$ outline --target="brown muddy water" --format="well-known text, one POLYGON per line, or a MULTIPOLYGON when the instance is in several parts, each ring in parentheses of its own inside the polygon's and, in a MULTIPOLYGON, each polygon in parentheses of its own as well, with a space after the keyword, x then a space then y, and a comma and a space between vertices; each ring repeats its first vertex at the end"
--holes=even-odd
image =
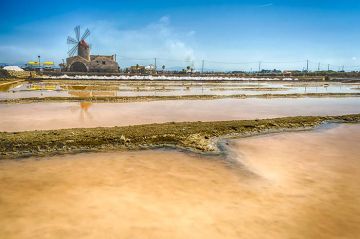
POLYGON ((89 103, 85 102, 79 103, 74 102, 70 103, 42 103, 20 104, 0 104, 0 131, 15 131, 38 130, 68 128, 79 128, 102 127, 121 126, 156 123, 192 121, 209 121, 232 120, 263 118, 269 118, 289 116, 330 115, 339 115, 360 113, 360 98, 326 98, 254 99, 249 98, 247 99, 196 100, 155 101, 151 102, 119 103, 89 103))
POLYGON ((304 132, 285 133, 263 136, 230 140, 227 147, 230 153, 226 158, 211 156, 204 156, 175 151, 146 151, 81 154, 14 161, 0 161, 0 237, 5 239, 16 238, 176 238, 263 238, 267 239, 338 238, 358 238, 360 232, 360 124, 355 125, 342 125, 326 129, 304 132))

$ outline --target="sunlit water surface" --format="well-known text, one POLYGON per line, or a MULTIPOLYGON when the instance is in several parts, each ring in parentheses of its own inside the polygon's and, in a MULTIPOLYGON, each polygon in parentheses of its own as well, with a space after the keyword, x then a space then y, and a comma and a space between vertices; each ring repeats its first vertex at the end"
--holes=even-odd
POLYGON ((184 81, 174 82, 170 82, 134 81, 130 82, 124 81, 79 81, 59 81, 21 82, 16 84, 0 87, 0 99, 36 97, 89 97, 104 96, 108 97, 121 96, 170 96, 193 95, 229 95, 240 94, 244 95, 277 94, 290 94, 321 93, 359 93, 360 87, 359 83, 317 82, 273 82, 275 81, 263 82, 240 81, 234 82, 219 82, 215 83, 205 82, 188 82, 184 81))
POLYGON ((292 98, 290 99, 233 99, 211 100, 185 100, 163 101, 128 103, 92 103, 84 102, 78 103, 74 102, 56 103, 9 104, 0 104, 0 131, 17 131, 51 129, 70 128, 78 128, 122 126, 131 125, 170 122, 201 121, 236 120, 245 119, 266 118, 307 115, 339 115, 360 113, 360 98, 292 98))
POLYGON ((60 156, 47 158, 12 161, 0 161, 0 237, 5 239, 12 238, 197 238, 261 238, 270 239, 293 238, 297 239, 308 238, 358 238, 360 232, 360 125, 343 125, 332 128, 306 132, 286 133, 232 140, 228 144, 229 154, 226 158, 202 156, 174 151, 152 151, 97 153, 60 156))

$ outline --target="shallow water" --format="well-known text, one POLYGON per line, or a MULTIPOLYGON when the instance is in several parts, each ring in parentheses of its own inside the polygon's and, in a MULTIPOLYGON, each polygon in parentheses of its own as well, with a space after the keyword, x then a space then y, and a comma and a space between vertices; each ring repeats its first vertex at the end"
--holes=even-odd
POLYGON ((174 82, 150 82, 141 81, 137 82, 121 81, 44 81, 37 82, 17 84, 2 90, 0 88, 0 99, 13 98, 42 97, 77 97, 81 96, 84 97, 97 96, 99 93, 103 96, 168 96, 191 95, 227 95, 240 94, 244 95, 277 94, 284 94, 325 93, 359 93, 358 89, 359 85, 333 82, 323 82, 325 83, 313 82, 306 83, 300 82, 292 82, 291 84, 287 82, 255 82, 247 81, 210 83, 212 82, 188 82, 184 81, 174 82))
POLYGON ((231 140, 228 147, 235 163, 230 163, 222 158, 208 157, 174 151, 150 151, 99 153, 59 156, 46 159, 29 159, 17 161, 0 161, 0 238, 93 238, 112 238, 253 238, 278 239, 327 238, 357 238, 360 232, 360 125, 343 125, 327 130, 277 134, 258 137, 231 140))
POLYGON ((124 103, 43 103, 21 104, 0 104, 0 131, 19 131, 48 129, 96 127, 102 126, 106 127, 169 122, 198 121, 209 121, 232 120, 263 118, 269 118, 290 116, 323 115, 338 115, 360 113, 360 98, 313 98, 269 99, 253 99, 193 100, 158 101, 150 102, 124 103))

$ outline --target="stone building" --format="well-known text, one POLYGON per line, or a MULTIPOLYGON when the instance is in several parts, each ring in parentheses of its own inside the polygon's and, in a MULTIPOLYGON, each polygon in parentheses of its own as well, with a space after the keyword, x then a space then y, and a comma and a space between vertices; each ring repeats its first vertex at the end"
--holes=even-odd
POLYGON ((66 59, 66 71, 71 72, 98 72, 115 73, 119 72, 119 66, 114 55, 109 56, 101 55, 89 55, 89 58, 87 59, 79 55, 77 56, 70 57, 66 59))
POLYGON ((69 72, 94 72, 115 73, 119 72, 119 66, 116 60, 116 55, 107 56, 105 55, 90 55, 90 46, 85 40, 90 34, 90 32, 87 28, 84 33, 80 39, 80 26, 76 26, 74 30, 76 37, 74 38, 68 35, 67 42, 70 46, 71 44, 71 48, 68 52, 69 56, 66 60, 66 64, 61 64, 62 70, 69 72), (75 54, 77 50, 77 56, 75 54))

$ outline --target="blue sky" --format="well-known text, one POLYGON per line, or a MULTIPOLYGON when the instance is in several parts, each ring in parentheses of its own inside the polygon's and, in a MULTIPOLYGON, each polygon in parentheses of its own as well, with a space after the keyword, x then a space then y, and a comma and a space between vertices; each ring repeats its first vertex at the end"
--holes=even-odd
POLYGON ((62 59, 67 57, 66 37, 73 34, 73 28, 77 25, 81 25, 83 30, 89 27, 91 34, 89 40, 92 45, 92 54, 117 54, 121 67, 133 64, 150 64, 156 56, 160 65, 183 67, 188 64, 193 64, 195 68, 200 68, 201 60, 205 59, 205 69, 244 70, 257 69, 258 61, 262 61, 262 68, 303 69, 306 59, 310 59, 310 69, 316 69, 320 61, 322 70, 327 68, 327 64, 331 64, 331 69, 337 69, 344 64, 348 70, 360 70, 360 60, 360 27, 360 1, 346 0, 341 1, 323 0, 303 1, 293 0, 284 1, 278 0, 256 0, 252 1, 216 0, 180 1, 176 0, 158 1, 91 1, 1 1, 2 21, 0 21, 0 62, 11 63, 19 63, 35 60, 37 55, 41 55, 43 60, 51 60, 59 63, 62 59))

